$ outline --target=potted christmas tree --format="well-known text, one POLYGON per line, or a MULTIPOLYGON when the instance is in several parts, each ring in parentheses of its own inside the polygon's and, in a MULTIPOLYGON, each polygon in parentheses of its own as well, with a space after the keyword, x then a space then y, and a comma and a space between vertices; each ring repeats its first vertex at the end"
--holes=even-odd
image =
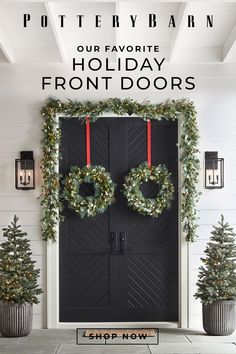
POLYGON ((229 224, 225 222, 222 214, 221 216, 221 220, 211 233, 210 241, 207 245, 205 252, 206 256, 201 259, 204 265, 199 268, 199 278, 197 284, 198 289, 195 295, 195 297, 200 299, 203 305, 203 326, 205 331, 211 335, 229 335, 233 333, 236 327, 236 253, 235 234, 229 224))
POLYGON ((3 230, 3 235, 6 239, 6 242, 2 243, 0 249, 0 331, 3 336, 13 337, 20 336, 25 336, 29 334, 32 328, 32 311, 33 303, 39 303, 37 296, 43 291, 38 288, 37 281, 40 271, 34 267, 35 261, 31 261, 31 254, 29 240, 24 237, 28 234, 21 231, 21 227, 18 223, 18 217, 15 215, 12 223, 8 227, 3 230))

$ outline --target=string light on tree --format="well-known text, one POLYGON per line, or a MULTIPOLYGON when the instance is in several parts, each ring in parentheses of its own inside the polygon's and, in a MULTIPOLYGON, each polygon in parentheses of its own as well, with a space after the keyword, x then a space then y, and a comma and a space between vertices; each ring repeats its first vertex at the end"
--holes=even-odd
POLYGON ((31 260, 31 256, 30 243, 28 239, 26 239, 27 233, 21 231, 21 227, 18 223, 18 217, 14 215, 14 219, 8 227, 3 229, 3 235, 7 240, 1 244, 0 253, 0 300, 4 302, 27 303, 35 304, 39 302, 37 296, 43 292, 37 285, 37 280, 40 270, 35 268, 35 261, 31 260))

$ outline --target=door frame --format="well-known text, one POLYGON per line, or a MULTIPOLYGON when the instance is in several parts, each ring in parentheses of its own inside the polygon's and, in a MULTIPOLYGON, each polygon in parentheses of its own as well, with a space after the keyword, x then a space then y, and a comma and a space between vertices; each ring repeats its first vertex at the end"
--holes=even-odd
MULTIPOLYGON (((190 312, 190 283, 189 260, 189 243, 185 241, 185 237, 181 227, 181 196, 182 174, 182 164, 180 160, 181 152, 179 148, 179 144, 181 135, 181 122, 183 118, 182 113, 178 120, 178 200, 178 249, 179 253, 178 258, 178 308, 179 318, 178 322, 114 322, 60 322, 59 319, 59 242, 48 242, 47 245, 47 328, 99 328, 115 327, 121 328, 160 327, 189 328, 190 312)), ((113 113, 102 114, 101 118, 111 117, 112 116, 121 118, 113 113)), ((57 240, 59 240, 59 223, 57 226, 57 240)), ((56 116, 59 123, 59 115, 56 116)))

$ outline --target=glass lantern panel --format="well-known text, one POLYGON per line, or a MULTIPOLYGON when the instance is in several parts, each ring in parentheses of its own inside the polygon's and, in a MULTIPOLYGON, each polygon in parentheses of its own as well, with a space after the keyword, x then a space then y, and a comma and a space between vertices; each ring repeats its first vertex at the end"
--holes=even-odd
POLYGON ((21 160, 17 161, 17 187, 21 189, 33 189, 34 187, 34 161, 32 160, 21 160))

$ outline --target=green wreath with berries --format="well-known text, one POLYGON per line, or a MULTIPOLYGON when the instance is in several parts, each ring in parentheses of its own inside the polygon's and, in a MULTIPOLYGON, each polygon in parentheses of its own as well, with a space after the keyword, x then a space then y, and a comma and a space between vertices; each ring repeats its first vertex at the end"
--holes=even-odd
POLYGON ((169 208, 173 199, 174 191, 174 187, 171 181, 170 174, 167 169, 164 165, 153 166, 149 167, 146 163, 133 168, 125 178, 125 181, 123 185, 124 189, 124 194, 127 199, 129 207, 141 214, 150 216, 154 217, 158 217, 164 210, 169 208), (153 182, 159 185, 159 191, 156 198, 145 198, 140 188, 143 183, 149 181, 153 182))
POLYGON ((110 204, 114 201, 114 196, 115 184, 113 183, 109 173, 101 166, 86 166, 82 168, 77 166, 73 166, 70 171, 68 175, 65 177, 64 184, 63 196, 68 202, 70 208, 72 209, 82 217, 87 217, 94 216, 105 211, 110 204), (89 183, 93 184, 94 192, 93 196, 87 196, 83 197, 80 193, 80 186, 84 183, 89 183))

